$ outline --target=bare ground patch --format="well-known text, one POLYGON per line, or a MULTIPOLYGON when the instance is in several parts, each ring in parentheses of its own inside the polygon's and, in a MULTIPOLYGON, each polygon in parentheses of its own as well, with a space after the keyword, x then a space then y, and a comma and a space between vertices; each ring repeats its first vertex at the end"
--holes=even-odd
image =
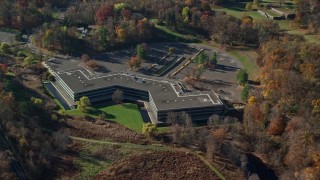
POLYGON ((95 179, 110 179, 108 180, 117 179, 151 179, 155 180, 168 179, 211 179, 209 180, 219 179, 204 163, 195 156, 187 153, 181 152, 177 152, 165 151, 163 152, 151 153, 147 153, 143 155, 139 155, 128 158, 120 161, 116 163, 105 171, 96 176, 95 179))
POLYGON ((73 117, 75 118, 70 118, 66 120, 61 121, 58 131, 68 135, 73 136, 90 139, 96 139, 100 140, 105 139, 109 139, 113 141, 122 142, 129 142, 136 143, 140 144, 146 142, 144 136, 116 123, 110 121, 94 120, 86 120, 82 118, 78 117, 73 117))

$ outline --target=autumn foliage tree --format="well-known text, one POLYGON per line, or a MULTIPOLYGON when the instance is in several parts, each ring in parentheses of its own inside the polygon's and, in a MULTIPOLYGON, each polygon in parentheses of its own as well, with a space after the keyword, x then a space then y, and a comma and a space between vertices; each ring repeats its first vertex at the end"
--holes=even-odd
POLYGON ((275 117, 273 120, 272 119, 268 128, 268 130, 269 134, 274 135, 280 135, 284 132, 286 125, 285 120, 284 122, 283 118, 279 117, 275 117))
POLYGON ((138 56, 135 56, 131 57, 131 58, 128 63, 130 68, 132 69, 135 68, 139 68, 141 65, 142 61, 140 57, 138 56))
POLYGON ((108 17, 113 17, 114 13, 114 9, 113 8, 114 6, 110 4, 105 4, 103 5, 97 10, 95 15, 96 23, 100 25, 105 24, 108 17))
POLYGON ((98 67, 98 65, 96 61, 94 60, 88 60, 90 61, 86 62, 86 66, 92 69, 96 69, 94 68, 98 67))
POLYGON ((319 112, 318 99, 320 99, 318 84, 320 79, 320 70, 319 63, 315 60, 320 58, 320 49, 318 45, 311 44, 299 41, 297 37, 287 36, 277 40, 271 40, 263 43, 259 49, 259 58, 261 69, 261 88, 256 88, 251 92, 253 96, 249 97, 248 104, 245 108, 243 121, 247 135, 256 140, 254 144, 256 151, 266 154, 273 165, 280 169, 284 167, 287 169, 280 177, 298 177, 302 179, 307 179, 306 175, 315 175, 315 168, 312 164, 314 149, 318 149, 319 144, 315 139, 319 130, 319 116, 317 112, 319 112))
POLYGON ((81 111, 82 112, 87 112, 89 108, 91 105, 89 98, 85 96, 84 96, 80 98, 79 101, 76 102, 77 106, 77 109, 81 111))

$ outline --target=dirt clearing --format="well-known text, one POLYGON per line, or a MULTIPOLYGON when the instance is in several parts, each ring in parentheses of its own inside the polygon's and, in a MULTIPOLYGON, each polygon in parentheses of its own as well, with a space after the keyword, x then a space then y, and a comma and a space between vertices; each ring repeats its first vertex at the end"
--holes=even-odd
POLYGON ((137 179, 141 180, 146 179, 160 180, 165 179, 208 179, 212 180, 219 179, 200 159, 193 155, 183 152, 179 152, 163 151, 165 152, 148 153, 128 158, 120 161, 116 163, 105 171, 96 176, 94 179, 106 179, 110 180, 129 179, 137 179))

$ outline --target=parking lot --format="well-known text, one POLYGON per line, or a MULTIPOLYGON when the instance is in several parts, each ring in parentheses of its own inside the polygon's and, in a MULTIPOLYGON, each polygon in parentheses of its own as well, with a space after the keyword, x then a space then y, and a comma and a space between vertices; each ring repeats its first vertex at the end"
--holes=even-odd
MULTIPOLYGON (((212 69, 206 69, 200 81, 196 85, 200 86, 208 90, 213 90, 223 98, 232 102, 241 102, 240 93, 241 93, 241 89, 237 83, 236 78, 237 70, 242 69, 243 65, 236 59, 230 56, 226 53, 217 49, 208 46, 196 44, 189 44, 192 48, 199 49, 205 49, 205 53, 210 57, 212 56, 214 52, 217 54, 218 62, 217 66, 212 69)), ((191 63, 179 73, 174 77, 182 81, 191 73, 193 68, 194 69, 196 65, 195 63, 191 63)), ((187 86, 193 91, 197 91, 197 89, 187 86)), ((177 67, 170 72, 171 74, 176 71, 177 67)))

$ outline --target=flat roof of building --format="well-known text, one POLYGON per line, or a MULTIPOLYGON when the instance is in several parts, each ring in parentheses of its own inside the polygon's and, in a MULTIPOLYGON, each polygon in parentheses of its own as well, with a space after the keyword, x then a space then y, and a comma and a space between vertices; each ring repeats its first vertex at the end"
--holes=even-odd
POLYGON ((124 72, 114 73, 110 73, 99 75, 94 74, 86 68, 82 67, 73 68, 65 71, 56 72, 50 65, 52 63, 46 63, 45 61, 44 65, 52 69, 55 75, 60 77, 65 83, 73 92, 74 94, 91 91, 95 90, 114 86, 118 86, 148 91, 151 95, 156 106, 158 110, 170 110, 188 108, 220 106, 223 105, 221 101, 216 94, 212 91, 190 92, 184 92, 178 83, 178 81, 168 80, 161 78, 149 76, 144 76, 136 75, 124 72))

